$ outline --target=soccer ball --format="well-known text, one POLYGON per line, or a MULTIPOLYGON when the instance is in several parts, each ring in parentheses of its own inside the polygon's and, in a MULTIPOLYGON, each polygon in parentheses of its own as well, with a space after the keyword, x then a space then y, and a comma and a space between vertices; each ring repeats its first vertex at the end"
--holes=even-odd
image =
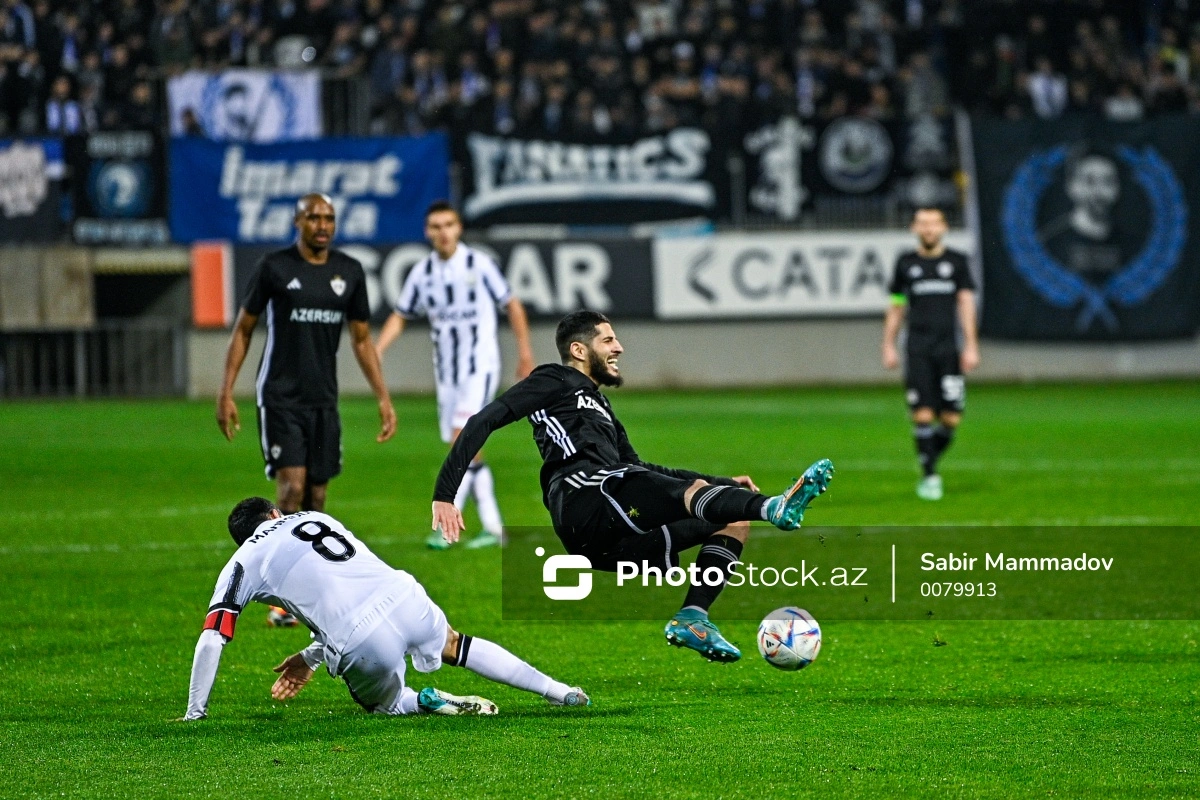
POLYGON ((792 671, 803 669, 815 660, 821 648, 821 630, 816 620, 805 610, 795 607, 783 607, 772 612, 760 623, 757 639, 758 649, 766 661, 778 669, 792 671))

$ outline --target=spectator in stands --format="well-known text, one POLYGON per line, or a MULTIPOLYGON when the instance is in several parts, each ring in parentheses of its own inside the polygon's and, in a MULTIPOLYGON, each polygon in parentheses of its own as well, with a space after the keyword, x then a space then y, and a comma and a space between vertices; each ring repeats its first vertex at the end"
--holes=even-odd
POLYGON ((1054 70, 1051 60, 1048 56, 1039 56, 1036 65, 1036 72, 1028 79, 1028 91, 1034 112, 1043 119, 1051 119, 1061 116, 1068 104, 1068 87, 1066 77, 1054 70))
POLYGON ((70 78, 61 74, 52 84, 50 96, 46 104, 44 127, 46 133, 58 135, 72 135, 84 132, 84 123, 78 102, 72 96, 72 87, 70 78))

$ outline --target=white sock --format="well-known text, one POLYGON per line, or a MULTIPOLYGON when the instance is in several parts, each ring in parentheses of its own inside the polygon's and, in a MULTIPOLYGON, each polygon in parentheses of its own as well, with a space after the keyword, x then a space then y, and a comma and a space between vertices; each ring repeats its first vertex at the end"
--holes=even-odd
POLYGON ((418 709, 416 706, 416 692, 407 686, 400 687, 400 698, 394 707, 401 714, 415 714, 418 709))
POLYGON ((473 488, 477 511, 484 530, 497 536, 501 535, 503 531, 503 523, 494 492, 494 480, 490 467, 482 463, 475 473, 473 488))
POLYGON ((473 484, 476 478, 477 470, 469 467, 463 478, 455 497, 454 504, 460 512, 464 509, 468 498, 472 491, 473 484))
POLYGON ((461 665, 490 680, 537 694, 553 702, 562 703, 570 687, 551 678, 495 643, 475 637, 468 637, 461 665))

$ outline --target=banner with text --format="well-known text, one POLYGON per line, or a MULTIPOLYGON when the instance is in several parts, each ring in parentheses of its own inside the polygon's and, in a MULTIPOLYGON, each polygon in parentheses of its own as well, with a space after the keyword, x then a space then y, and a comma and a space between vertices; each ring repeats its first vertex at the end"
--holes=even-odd
MULTIPOLYGON (((650 241, 642 239, 548 240, 472 240, 467 244, 495 259, 509 282, 514 295, 522 301, 530 316, 554 319, 581 308, 601 311, 615 318, 651 318, 653 314, 650 241)), ((417 244, 386 245, 336 244, 338 249, 361 262, 366 273, 373 323, 381 323, 396 305, 407 271, 430 255, 428 246, 417 244)), ((261 257, 277 247, 239 246, 235 251, 236 301, 244 299, 250 276, 261 257)))
POLYGON ((1051 122, 976 119, 973 126, 977 159, 983 265, 987 286, 981 332, 1005 339, 1110 341, 1188 337, 1200 329, 1200 148, 1193 118, 1180 115, 1134 123, 1110 123, 1093 117, 1068 117, 1051 122))
POLYGON ((96 133, 68 139, 67 156, 71 166, 75 217, 72 234, 79 244, 136 244, 161 245, 171 241, 166 219, 165 157, 161 138, 155 133, 142 131, 96 133))
POLYGON ((227 144, 192 138, 179 138, 172 141, 170 164, 170 230, 175 241, 186 243, 214 238, 244 243, 289 243, 295 236, 293 221, 296 200, 308 193, 319 192, 332 196, 338 217, 338 240, 349 242, 394 242, 422 240, 424 211, 433 200, 448 197, 448 145, 443 133, 419 137, 339 138, 269 145, 227 144))
POLYGON ((714 217, 726 214, 728 177, 723 158, 714 152, 709 134, 700 128, 678 128, 667 133, 623 143, 582 143, 509 138, 471 133, 458 155, 464 165, 463 216, 469 224, 527 223, 624 224, 695 216, 714 217))
MULTIPOLYGON (((897 256, 914 248, 914 237, 902 232, 866 231, 851 233, 741 234, 657 239, 654 243, 654 290, 656 313, 659 319, 693 319, 881 315, 889 303, 887 288, 897 256)), ((953 231, 945 237, 948 247, 970 251, 970 239, 964 231, 953 231)))
POLYGON ((189 71, 168 80, 168 99, 171 136, 197 135, 220 141, 268 143, 319 138, 322 133, 320 76, 317 71, 297 72, 280 72, 246 69, 231 69, 216 73, 189 71))
POLYGON ((0 139, 0 242, 40 241, 54 241, 62 235, 63 229, 60 189, 64 171, 64 151, 61 139, 34 139, 17 140, 0 139))

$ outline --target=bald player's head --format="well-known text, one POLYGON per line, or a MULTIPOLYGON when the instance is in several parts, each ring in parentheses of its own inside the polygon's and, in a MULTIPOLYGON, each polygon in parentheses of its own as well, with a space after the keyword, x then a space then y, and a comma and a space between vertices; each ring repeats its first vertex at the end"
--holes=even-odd
POLYGON ((314 254, 324 252, 329 246, 336 231, 336 222, 334 206, 330 197, 320 193, 310 193, 300 198, 297 203, 294 221, 301 243, 314 254))

